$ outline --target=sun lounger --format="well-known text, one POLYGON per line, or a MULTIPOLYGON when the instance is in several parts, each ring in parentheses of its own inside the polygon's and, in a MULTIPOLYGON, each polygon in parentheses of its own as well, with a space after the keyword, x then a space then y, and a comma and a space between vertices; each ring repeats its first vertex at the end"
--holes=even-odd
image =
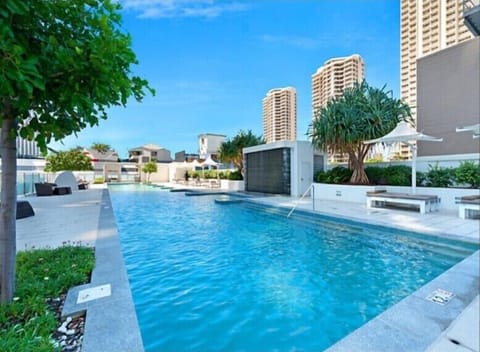
POLYGON ((378 207, 384 207, 390 205, 409 205, 414 206, 423 214, 427 212, 438 211, 440 200, 439 196, 429 195, 424 195, 400 193, 386 192, 367 192, 366 202, 367 208, 378 207))
POLYGON ((466 196, 460 197, 457 201, 459 205, 459 217, 463 219, 474 218, 478 217, 480 213, 480 195, 474 195, 472 196, 466 196))

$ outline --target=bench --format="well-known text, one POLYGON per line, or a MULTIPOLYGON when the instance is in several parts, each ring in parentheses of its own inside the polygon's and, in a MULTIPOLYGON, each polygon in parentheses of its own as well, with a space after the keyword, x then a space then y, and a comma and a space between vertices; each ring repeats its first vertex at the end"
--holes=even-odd
POLYGON ((402 193, 380 192, 367 192, 366 200, 367 204, 367 208, 378 207, 384 207, 387 205, 403 204, 416 206, 422 215, 427 212, 438 211, 440 200, 439 196, 429 195, 422 195, 402 193))
POLYGON ((480 213, 480 195, 476 195, 472 196, 466 196, 460 197, 457 201, 459 205, 459 217, 462 219, 475 218, 475 216, 473 215, 480 213))

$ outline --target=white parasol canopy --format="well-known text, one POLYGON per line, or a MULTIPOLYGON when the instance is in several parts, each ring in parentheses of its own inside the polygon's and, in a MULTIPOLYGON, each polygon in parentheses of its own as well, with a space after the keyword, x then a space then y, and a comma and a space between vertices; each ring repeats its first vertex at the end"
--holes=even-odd
POLYGON ((376 139, 364 141, 365 144, 370 144, 383 142, 384 143, 404 143, 412 148, 412 194, 416 194, 416 168, 417 150, 416 141, 425 141, 440 142, 444 139, 430 136, 416 131, 408 122, 402 121, 397 124, 397 125, 391 132, 382 137, 376 139))
POLYGON ((220 164, 216 162, 210 157, 212 156, 208 156, 208 157, 204 162, 199 165, 203 167, 208 166, 217 166, 220 164))
MULTIPOLYGON (((202 163, 201 164, 203 174, 204 172, 204 167, 215 166, 216 166, 218 170, 220 163, 216 162, 212 159, 210 155, 209 155, 207 159, 202 163)), ((219 175, 217 171, 217 173, 217 178, 219 175)))
POLYGON ((475 124, 473 125, 472 125, 461 127, 456 128, 456 132, 473 132, 473 138, 480 138, 480 124, 475 124))

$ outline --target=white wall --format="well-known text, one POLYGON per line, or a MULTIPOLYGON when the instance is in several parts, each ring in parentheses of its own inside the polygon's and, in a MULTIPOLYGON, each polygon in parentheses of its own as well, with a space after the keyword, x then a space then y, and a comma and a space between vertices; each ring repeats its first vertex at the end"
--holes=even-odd
POLYGON ((381 190, 381 189, 386 190, 385 186, 374 186, 352 185, 322 184, 324 183, 314 183, 314 198, 317 199, 326 200, 343 201, 357 203, 361 203, 365 204, 366 200, 366 192, 370 191, 381 190))
MULTIPOLYGON (((426 172, 430 169, 429 165, 434 166, 438 163, 438 166, 442 168, 458 167, 462 161, 469 161, 480 162, 480 153, 474 153, 472 154, 463 154, 440 156, 426 156, 417 158, 417 171, 422 172, 426 172)), ((402 165, 411 166, 411 160, 406 161, 395 161, 376 163, 366 163, 365 166, 371 166, 386 167, 394 165, 402 165)), ((335 167, 340 165, 346 167, 346 164, 328 164, 328 169, 331 169, 335 167)))
POLYGON ((220 180, 220 187, 222 190, 235 191, 242 191, 245 189, 243 180, 222 180, 224 179, 220 180))
POLYGON ((308 188, 313 182, 313 148, 311 143, 306 141, 296 141, 292 144, 291 151, 291 196, 296 197, 300 197, 308 188))
MULTIPOLYGON (((314 198, 321 200, 332 200, 366 204, 366 191, 385 190, 388 192, 403 193, 411 193, 411 187, 389 186, 372 186, 350 185, 342 185, 315 183, 314 186, 314 198)), ((455 203, 455 198, 458 197, 473 195, 480 195, 480 189, 445 188, 423 187, 416 187, 416 194, 429 195, 435 195, 441 198, 440 209, 457 210, 459 205, 455 203)))

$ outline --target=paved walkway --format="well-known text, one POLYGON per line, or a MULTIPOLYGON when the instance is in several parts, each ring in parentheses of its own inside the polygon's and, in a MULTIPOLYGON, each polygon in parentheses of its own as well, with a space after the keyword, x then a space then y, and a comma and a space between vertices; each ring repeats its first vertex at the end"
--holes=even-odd
POLYGON ((18 199, 26 200, 31 204, 35 212, 35 216, 17 220, 17 250, 22 250, 34 248, 57 247, 68 242, 71 243, 84 243, 82 244, 93 246, 96 239, 99 222, 101 198, 103 190, 100 188, 95 188, 84 191, 76 191, 70 195, 38 197, 34 196, 22 197, 18 199))
MULTIPOLYGON (((35 210, 36 216, 17 221, 17 250, 44 247, 56 247, 66 243, 80 242, 85 244, 94 245, 99 231, 102 203, 102 189, 92 188, 86 191, 75 192, 71 195, 43 197, 26 197, 35 210)), ((390 209, 366 209, 364 204, 328 201, 316 201, 314 207, 310 199, 299 200, 294 198, 279 196, 257 198, 261 202, 290 209, 295 206, 299 209, 311 210, 315 208, 315 212, 374 224, 400 228, 402 229, 456 238, 480 243, 480 222, 476 220, 461 220, 454 211, 442 211, 424 214, 390 209)), ((477 298, 453 323, 431 347, 430 351, 473 351, 480 352, 480 348, 471 341, 479 341, 478 330, 479 315, 477 298), (450 341, 453 339, 460 344, 455 344, 450 341)), ((473 273, 478 280, 479 273, 473 273)))

